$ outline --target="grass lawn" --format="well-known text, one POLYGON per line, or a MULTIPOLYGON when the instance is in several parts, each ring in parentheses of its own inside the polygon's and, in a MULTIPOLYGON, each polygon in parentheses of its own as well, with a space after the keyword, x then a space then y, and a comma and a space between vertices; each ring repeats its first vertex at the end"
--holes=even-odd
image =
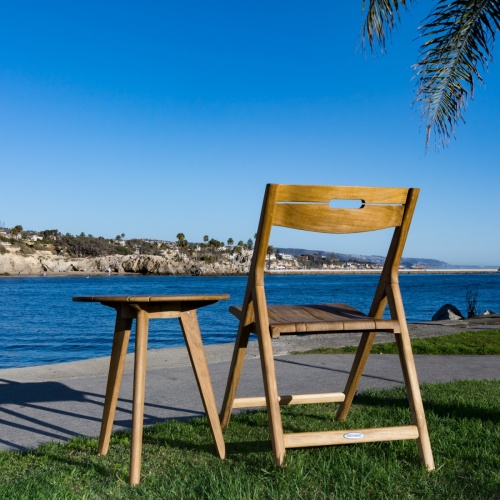
MULTIPOLYGON (((145 429, 141 483, 133 488, 128 485, 130 438, 129 433, 117 433, 112 438, 110 452, 106 457, 97 456, 97 439, 77 438, 64 445, 50 444, 29 452, 0 452, 0 498, 79 498, 183 498, 251 499, 270 498, 290 499, 353 498, 500 498, 500 424, 500 381, 458 381, 453 383, 422 385, 422 391, 437 470, 429 474, 422 466, 415 441, 408 441, 288 450, 284 468, 274 466, 268 434, 267 414, 262 411, 235 415, 225 435, 228 457, 224 462, 216 458, 206 418, 166 422, 145 429)), ((357 397, 348 419, 350 428, 411 423, 405 392, 399 389, 365 392, 357 397)), ((332 404, 284 407, 283 420, 286 431, 332 428, 332 404)), ((334 424, 340 428, 346 428, 346 424, 334 424)))
MULTIPOLYGON (((174 420, 147 428, 144 433, 141 483, 133 488, 128 485, 130 442, 130 434, 125 432, 113 434, 108 457, 97 456, 97 439, 77 438, 66 444, 48 444, 28 452, 0 452, 0 498, 26 499, 177 498, 251 499, 270 498, 288 499, 367 498, 500 499, 500 380, 492 381, 459 381, 443 384, 423 384, 422 392, 436 467, 432 474, 425 470, 419 457, 415 441, 406 441, 288 450, 283 468, 274 466, 268 432, 267 413, 260 411, 235 415, 225 433, 228 458, 222 462, 216 457, 206 418, 174 420)), ((313 405, 284 407, 282 411, 285 432, 292 432, 410 424, 410 414, 404 389, 363 392, 357 396, 346 423, 332 423, 336 405, 313 405)), ((412 340, 414 352, 422 354, 500 354, 500 329, 477 332, 466 332, 443 337, 412 340)), ((394 344, 376 344, 371 352, 392 353, 395 348, 394 344)), ((353 352, 349 350, 322 350, 314 352, 353 352)))
MULTIPOLYGON (((464 332, 444 336, 416 339, 411 340, 412 348, 414 354, 440 355, 500 355, 500 329, 493 329, 484 331, 464 332)), ((312 354, 332 354, 355 353, 358 346, 346 346, 338 348, 322 348, 299 353, 302 354, 309 353, 312 354)), ((397 351, 395 342, 373 344, 371 352, 375 354, 397 354, 397 351)))

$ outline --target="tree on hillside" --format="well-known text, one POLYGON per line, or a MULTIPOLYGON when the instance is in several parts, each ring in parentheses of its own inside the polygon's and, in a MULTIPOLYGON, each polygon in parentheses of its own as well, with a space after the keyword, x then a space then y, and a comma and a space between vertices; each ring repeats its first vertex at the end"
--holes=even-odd
MULTIPOLYGON (((500 0, 436 0, 434 6, 419 28, 422 43, 418 60, 414 67, 417 84, 414 104, 421 106, 422 120, 426 126, 426 146, 428 146, 431 132, 435 133, 436 147, 447 145, 451 136, 455 137, 455 129, 460 122, 465 122, 463 115, 469 99, 473 99, 475 82, 483 83, 483 79, 479 70, 485 71, 491 61, 496 32, 500 29, 500 0)), ((400 21, 400 10, 407 9, 412 0, 362 0, 362 7, 366 14, 363 29, 363 40, 367 40, 372 51, 378 45, 384 53, 387 39, 400 21)))
POLYGON ((96 238, 90 235, 86 236, 73 236, 68 233, 65 236, 59 235, 56 249, 58 253, 67 253, 72 256, 79 257, 98 257, 107 255, 122 254, 129 254, 133 252, 131 248, 122 247, 119 245, 115 245, 113 240, 109 240, 102 237, 98 237, 96 238))
POLYGON ((177 248, 178 246, 180 256, 182 257, 183 253, 183 248, 187 246, 187 242, 183 233, 179 233, 176 235, 177 241, 177 248))
POLYGON ((211 239, 210 239, 209 243, 208 243, 211 249, 212 253, 213 253, 218 249, 224 246, 224 244, 220 241, 213 238, 211 239))
POLYGON ((40 233, 42 236, 43 240, 48 241, 53 240, 57 240, 57 238, 61 236, 61 233, 56 229, 52 229, 48 230, 44 230, 40 233))
POLYGON ((268 269, 270 269, 271 261, 271 256, 275 251, 272 245, 268 245, 267 251, 268 263, 268 269))
POLYGON ((16 238, 21 234, 23 230, 23 226, 21 225, 16 225, 16 226, 9 230, 12 237, 16 238))

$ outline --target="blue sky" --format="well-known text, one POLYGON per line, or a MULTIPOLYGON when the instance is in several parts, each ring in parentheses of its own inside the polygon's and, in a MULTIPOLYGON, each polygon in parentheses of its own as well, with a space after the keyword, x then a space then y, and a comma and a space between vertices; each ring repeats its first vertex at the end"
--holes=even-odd
MULTIPOLYGON (((500 65, 493 62, 465 115, 466 123, 457 129, 457 138, 443 151, 425 150, 425 135, 418 110, 411 107, 414 94, 411 65, 417 60, 417 27, 433 2, 420 1, 396 32, 385 56, 365 55, 360 47, 361 1, 251 1, 81 2, 20 0, 0 3, 0 154, 1 188, 0 223, 37 230, 56 228, 65 233, 112 237, 119 235, 173 240, 179 231, 190 241, 201 241, 205 234, 220 240, 246 240, 255 234, 265 183, 287 183, 421 187, 421 193, 405 256, 435 258, 454 264, 499 265, 498 194, 500 183, 499 155, 500 65)), ((344 253, 381 254, 382 242, 368 243, 360 236, 343 245, 324 240, 325 236, 306 233, 295 236, 280 230, 271 238, 274 246, 332 250, 344 253)))

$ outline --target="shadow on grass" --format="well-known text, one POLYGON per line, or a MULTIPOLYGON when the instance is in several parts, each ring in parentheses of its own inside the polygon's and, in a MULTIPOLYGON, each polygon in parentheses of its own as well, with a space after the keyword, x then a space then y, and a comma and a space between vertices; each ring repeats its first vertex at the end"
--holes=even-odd
MULTIPOLYGON (((437 417, 450 417, 458 419, 468 418, 486 421, 498 422, 499 414, 497 410, 490 408, 482 408, 476 404, 472 403, 469 404, 462 401, 453 404, 453 402, 447 403, 436 403, 433 398, 426 398, 424 394, 423 398, 425 411, 434 413, 437 417)), ((387 408, 390 407, 408 408, 408 402, 404 390, 397 390, 390 395, 375 393, 368 391, 357 395, 353 403, 373 407, 387 408)))

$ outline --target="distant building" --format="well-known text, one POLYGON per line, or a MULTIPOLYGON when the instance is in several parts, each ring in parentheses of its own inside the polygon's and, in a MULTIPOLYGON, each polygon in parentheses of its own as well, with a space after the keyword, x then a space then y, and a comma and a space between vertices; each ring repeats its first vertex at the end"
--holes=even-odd
POLYGON ((280 253, 276 253, 276 259, 278 260, 291 261, 295 260, 295 257, 293 255, 289 254, 280 253))

